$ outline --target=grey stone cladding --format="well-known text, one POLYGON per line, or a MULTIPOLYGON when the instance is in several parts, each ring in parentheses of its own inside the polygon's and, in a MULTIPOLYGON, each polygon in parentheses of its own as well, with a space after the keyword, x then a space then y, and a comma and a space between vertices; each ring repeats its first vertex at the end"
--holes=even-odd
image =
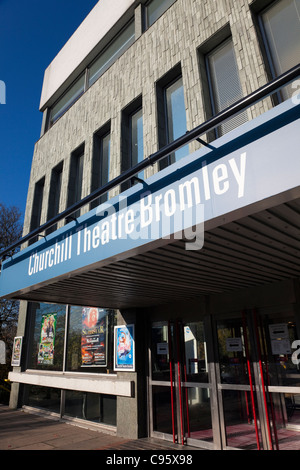
MULTIPOLYGON (((24 227, 24 234, 29 232, 32 205, 35 183, 45 176, 45 181, 41 223, 46 222, 51 173, 51 169, 63 161, 62 191, 60 201, 60 212, 67 207, 67 191, 71 153, 85 143, 82 197, 91 193, 93 141, 93 134, 110 120, 111 126, 111 179, 120 174, 121 162, 121 118, 122 110, 142 94, 144 130, 144 156, 146 157, 158 149, 158 135, 156 93, 156 82, 180 62, 183 79, 188 130, 204 122, 210 116, 207 104, 207 86, 203 57, 208 51, 230 35, 233 41, 243 94, 245 96, 269 81, 255 18, 255 11, 267 3, 261 0, 177 0, 151 27, 141 33, 141 17, 143 9, 138 1, 135 12, 136 22, 136 39, 134 43, 36 143, 33 157, 24 227)), ((271 102, 267 99, 248 111, 249 120, 271 107, 271 102)), ((199 143, 190 143, 190 151, 197 150, 199 143)), ((147 177, 158 168, 151 168, 147 169, 147 177)), ((115 195, 118 191, 117 187, 109 196, 115 195)), ((87 212, 90 207, 84 207, 82 213, 87 212)))

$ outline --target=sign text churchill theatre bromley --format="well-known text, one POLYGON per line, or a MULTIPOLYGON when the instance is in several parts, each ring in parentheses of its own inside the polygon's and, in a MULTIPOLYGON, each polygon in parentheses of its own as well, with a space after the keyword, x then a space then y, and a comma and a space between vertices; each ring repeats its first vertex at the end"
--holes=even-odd
POLYGON ((170 236, 173 233, 184 231, 193 226, 203 222, 203 207, 196 208, 202 203, 202 193, 205 201, 211 199, 211 194, 221 195, 230 190, 230 183, 234 186, 233 190, 236 194, 236 198, 243 197, 244 193, 246 158, 246 153, 242 153, 238 162, 234 157, 228 161, 229 165, 223 164, 215 166, 209 178, 207 165, 199 171, 199 175, 180 183, 176 187, 172 187, 156 194, 149 193, 142 197, 139 202, 135 203, 128 207, 126 197, 121 200, 121 210, 117 213, 113 205, 99 206, 97 213, 100 220, 91 227, 85 227, 73 234, 67 234, 63 240, 55 243, 52 247, 39 253, 34 253, 29 257, 28 272, 29 277, 33 275, 69 260, 74 256, 79 256, 93 250, 97 251, 114 241, 130 238, 148 241, 170 236), (103 220, 101 216, 105 212, 109 213, 103 220))
POLYGON ((268 199, 297 188, 300 163, 297 152, 298 146, 299 104, 288 101, 261 116, 243 125, 213 142, 210 146, 202 148, 115 197, 64 226, 3 262, 1 271, 0 296, 18 293, 33 289, 50 280, 69 277, 71 273, 77 273, 100 267, 110 262, 124 259, 132 253, 139 254, 150 248, 152 243, 157 247, 177 239, 186 239, 186 250, 201 250, 204 240, 204 225, 213 227, 213 221, 226 215, 226 220, 234 220, 235 213, 242 210, 244 215, 256 205, 259 210, 263 200, 264 207, 268 199), (287 154, 289 159, 289 166, 282 160, 287 154), (288 171, 292 164, 294 171, 288 171), (278 167, 281 177, 278 181, 278 167))

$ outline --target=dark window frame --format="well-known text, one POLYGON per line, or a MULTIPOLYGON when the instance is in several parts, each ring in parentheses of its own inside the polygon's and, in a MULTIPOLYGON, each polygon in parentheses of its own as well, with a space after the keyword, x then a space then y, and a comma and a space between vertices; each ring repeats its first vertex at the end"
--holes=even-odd
MULTIPOLYGON (((171 0, 172 2, 172 3, 164 7, 161 13, 157 16, 155 20, 150 23, 149 18, 149 13, 148 8, 154 0, 149 0, 145 5, 145 17, 144 22, 146 30, 147 29, 151 27, 159 18, 161 18, 166 11, 173 6, 173 4, 178 0, 171 0)), ((167 0, 162 0, 163 2, 167 0)))
MULTIPOLYGON (((82 189, 84 166, 85 143, 82 143, 78 148, 71 153, 71 158, 69 170, 69 174, 67 196, 67 207, 71 206, 82 199, 82 189), (82 166, 81 179, 80 176, 80 160, 82 157, 82 166), (78 191, 78 183, 80 183, 80 191, 78 191)), ((80 209, 70 216, 73 218, 78 218, 80 215, 80 209)))
MULTIPOLYGON (((91 192, 92 192, 98 189, 102 186, 102 179, 103 157, 103 139, 111 135, 111 122, 109 121, 94 133, 93 138, 93 148, 92 167, 91 188, 91 192)), ((108 192, 91 203, 90 206, 91 209, 97 206, 102 203, 106 202, 108 198, 108 192)))
MULTIPOLYGON (((157 124, 158 134, 158 143, 160 149, 174 140, 170 140, 168 121, 167 96, 167 90, 178 81, 183 78, 181 63, 179 63, 162 77, 156 82, 156 94, 157 116, 158 126, 157 124)), ((162 159, 159 163, 159 169, 161 170, 165 168, 175 162, 175 155, 174 153, 162 159)))
MULTIPOLYGON (((48 204, 47 221, 59 214, 60 201, 61 197, 62 181, 64 162, 62 161, 52 169, 51 174, 50 187, 48 199, 48 204)), ((57 224, 46 230, 46 234, 49 234, 56 230, 57 224)))
MULTIPOLYGON (((121 113, 121 173, 127 170, 133 166, 132 159, 132 117, 139 111, 143 109, 143 102, 142 95, 137 96, 131 103, 124 108, 121 113)), ((124 183, 123 183, 121 187, 123 191, 127 189, 132 186, 132 182, 128 180, 124 183)))
MULTIPOLYGON (((264 13, 265 13, 270 9, 281 2, 281 0, 257 0, 252 7, 252 12, 253 20, 255 25, 259 43, 269 81, 274 79, 279 75, 276 71, 274 63, 274 59, 272 53, 263 18, 264 13)), ((272 101, 274 106, 275 106, 281 103, 286 99, 283 95, 283 90, 279 90, 271 96, 272 101)))
MULTIPOLYGON (((43 207, 44 194, 45 186, 45 175, 35 184, 34 189, 33 200, 32 205, 30 225, 30 232, 37 228, 41 225, 41 218, 43 207)), ((30 245, 38 241, 38 236, 31 238, 28 245, 30 245)))
POLYGON ((95 58, 88 64, 82 72, 78 75, 61 95, 56 99, 54 103, 47 108, 45 131, 49 130, 78 100, 114 63, 128 50, 135 41, 135 32, 133 39, 126 47, 122 48, 120 53, 118 53, 114 59, 109 61, 109 65, 103 71, 91 84, 90 81, 90 69, 96 62, 108 49, 119 37, 132 23, 135 25, 135 20, 134 15, 114 36, 95 58), (61 108, 64 110, 54 119, 56 120, 52 121, 52 115, 53 109, 66 95, 76 84, 80 79, 83 79, 83 89, 81 93, 72 100, 70 102, 66 108, 61 108))
MULTIPOLYGON (((211 69, 209 62, 209 57, 215 52, 216 52, 228 43, 230 42, 232 43, 233 53, 235 54, 231 32, 228 35, 228 27, 225 27, 216 37, 214 41, 211 43, 212 47, 207 48, 203 56, 206 78, 207 76, 207 83, 208 96, 206 102, 208 109, 209 117, 214 116, 222 110, 217 110, 215 90, 214 90, 212 74, 211 69), (217 42, 215 41, 218 36, 219 41, 217 42)), ((220 137, 231 130, 223 132, 220 125, 208 134, 208 140, 211 141, 220 137)), ((246 112, 236 115, 236 120, 244 114, 246 116, 246 112)), ((240 86, 241 84, 240 82, 239 71, 237 67, 237 76, 240 86)), ((247 121, 247 117, 245 120, 245 123, 247 121)), ((241 92, 242 94, 242 87, 241 92)), ((235 59, 236 62, 236 56, 235 59)))

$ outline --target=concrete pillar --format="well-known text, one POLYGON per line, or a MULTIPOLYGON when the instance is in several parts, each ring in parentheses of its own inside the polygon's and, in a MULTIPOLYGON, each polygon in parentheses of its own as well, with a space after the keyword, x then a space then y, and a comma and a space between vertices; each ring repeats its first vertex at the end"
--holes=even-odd
POLYGON ((135 372, 118 372, 118 377, 127 380, 131 380, 134 384, 132 398, 117 396, 117 436, 135 439, 147 436, 147 385, 146 381, 147 361, 147 343, 145 323, 145 316, 142 311, 136 309, 119 312, 117 321, 118 325, 135 324, 135 372))
MULTIPOLYGON (((19 308, 19 316, 18 321, 17 336, 25 336, 26 319, 27 313, 27 302, 21 300, 19 308)), ((9 407, 15 409, 19 407, 21 402, 21 397, 20 397, 22 390, 22 384, 16 383, 12 383, 11 388, 9 407)), ((22 366, 22 362, 20 367, 14 367, 13 370, 15 372, 21 372, 22 366)), ((23 343, 21 361, 24 361, 24 345, 23 343)))

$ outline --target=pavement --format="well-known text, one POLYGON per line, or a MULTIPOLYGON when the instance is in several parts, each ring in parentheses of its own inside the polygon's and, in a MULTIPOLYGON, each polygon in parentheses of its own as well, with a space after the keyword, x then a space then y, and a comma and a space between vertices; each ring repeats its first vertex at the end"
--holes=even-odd
POLYGON ((170 442, 154 439, 147 438, 143 439, 126 439, 97 430, 93 430, 50 417, 30 413, 21 409, 10 409, 8 406, 0 405, 0 450, 38 451, 61 450, 79 450, 84 451, 88 450, 119 451, 168 451, 173 452, 194 451, 195 448, 179 446, 170 442))

